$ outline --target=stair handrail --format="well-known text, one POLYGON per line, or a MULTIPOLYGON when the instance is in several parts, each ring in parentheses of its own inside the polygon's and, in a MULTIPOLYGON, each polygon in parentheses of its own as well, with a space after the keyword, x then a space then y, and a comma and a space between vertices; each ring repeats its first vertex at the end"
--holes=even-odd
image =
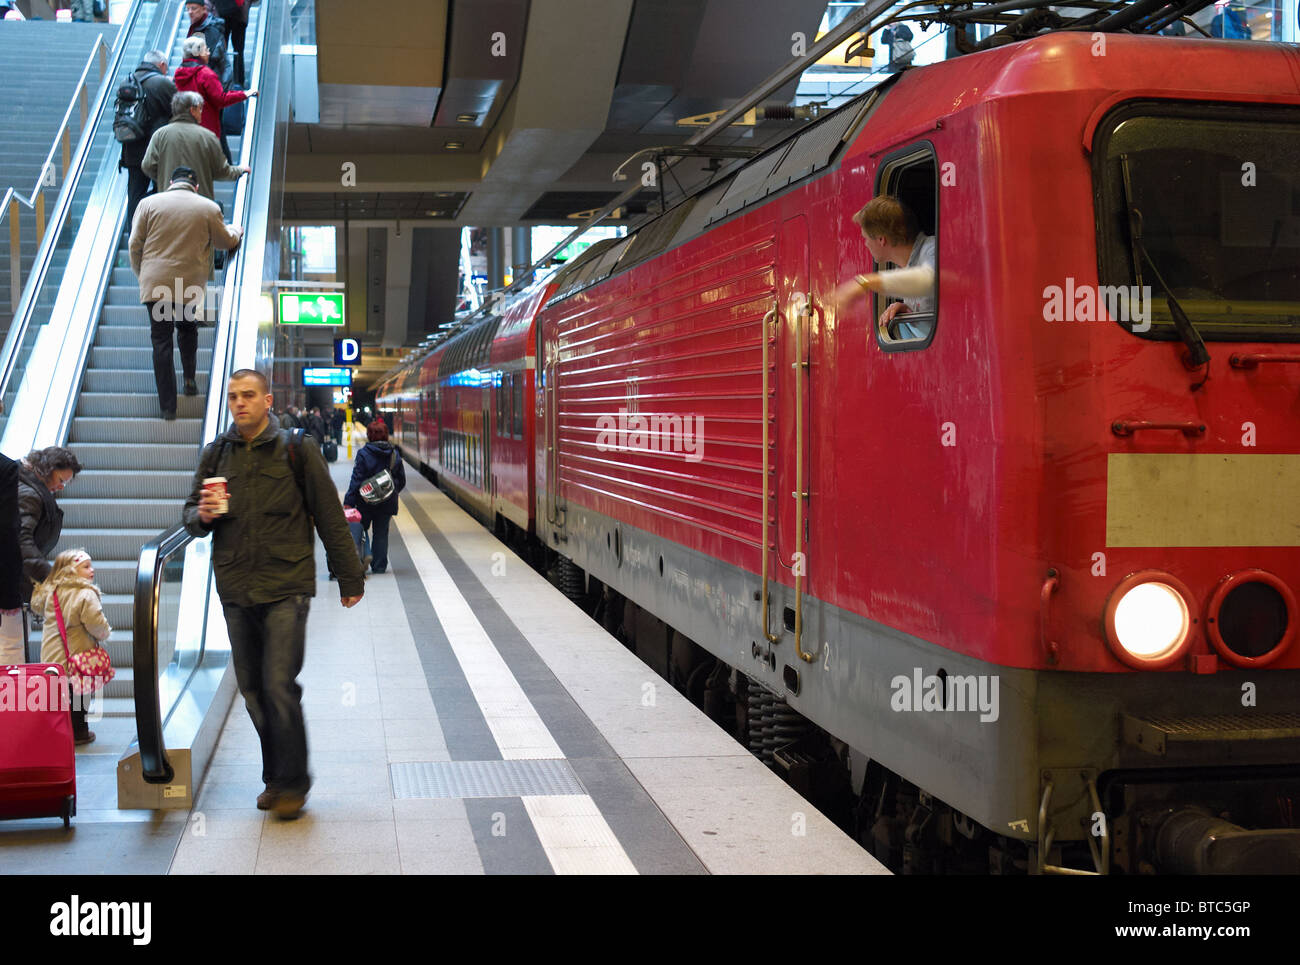
MULTIPOLYGON (((0 218, 10 217, 10 277, 11 303, 16 292, 21 293, 13 308, 13 316, 0 351, 0 411, 38 292, 44 283, 55 242, 68 215, 75 188, 85 167, 90 147, 112 85, 101 82, 93 109, 87 109, 76 149, 64 165, 64 177, 47 230, 42 230, 38 220, 39 244, 30 275, 24 284, 19 285, 21 251, 20 220, 16 211, 18 203, 26 203, 28 207, 43 206, 44 196, 42 182, 57 149, 66 136, 70 138, 67 125, 79 96, 75 94, 40 173, 32 195, 25 199, 10 187, 4 196, 0 218)), ((125 50, 127 38, 134 29, 147 0, 135 0, 120 28, 112 50, 112 63, 104 67, 101 76, 117 76, 125 50)), ((100 48, 96 47, 83 71, 83 81, 94 57, 100 48)), ((156 16, 165 16, 165 4, 158 3, 156 16)), ((103 37, 97 37, 98 44, 103 45, 103 37)))
MULTIPOLYGON (((162 709, 157 639, 162 576, 167 560, 188 548, 197 538, 179 523, 148 541, 142 548, 137 568, 133 618, 133 686, 141 773, 146 783, 167 784, 175 777, 166 749, 164 735, 167 718, 162 709)), ((242 243, 226 272, 214 341, 208 402, 202 435, 203 445, 224 427, 229 412, 223 387, 235 353, 234 327, 244 266, 250 247, 242 243)), ((281 56, 280 44, 266 44, 266 38, 273 15, 269 4, 264 4, 251 48, 256 51, 249 89, 261 91, 264 67, 271 56, 281 56)), ((203 624, 199 632, 200 652, 190 679, 202 664, 205 651, 212 575, 210 552, 202 557, 206 562, 203 624)), ((249 99, 239 163, 247 164, 254 145, 252 136, 262 98, 249 99)), ((232 223, 246 225, 250 183, 255 174, 239 179, 231 213, 232 223)))

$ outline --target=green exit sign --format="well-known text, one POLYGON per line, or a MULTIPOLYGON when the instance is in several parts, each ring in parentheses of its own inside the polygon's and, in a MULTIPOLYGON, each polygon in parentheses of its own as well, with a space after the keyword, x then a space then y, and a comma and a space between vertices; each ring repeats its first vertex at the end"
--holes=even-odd
POLYGON ((344 324, 344 294, 340 292, 311 292, 296 291, 279 293, 279 324, 286 325, 340 326, 344 324))

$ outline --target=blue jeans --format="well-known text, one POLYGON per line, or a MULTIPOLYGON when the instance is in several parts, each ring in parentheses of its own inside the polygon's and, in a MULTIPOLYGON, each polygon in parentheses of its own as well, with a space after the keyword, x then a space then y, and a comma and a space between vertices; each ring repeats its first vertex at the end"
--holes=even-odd
POLYGON ((372 521, 371 549, 372 561, 371 567, 373 572, 383 572, 387 570, 388 560, 389 527, 392 519, 390 515, 376 515, 372 521))
POLYGON ((296 679, 301 670, 305 651, 305 628, 311 597, 299 594, 277 602, 243 607, 223 603, 237 683, 261 743, 263 763, 262 778, 268 789, 281 793, 306 793, 312 784, 307 768, 308 754, 301 700, 302 691, 296 679))
POLYGON ((388 560, 389 527, 393 517, 386 515, 378 515, 359 523, 349 524, 360 557, 364 560, 367 554, 372 556, 371 568, 373 572, 380 573, 386 571, 388 560))

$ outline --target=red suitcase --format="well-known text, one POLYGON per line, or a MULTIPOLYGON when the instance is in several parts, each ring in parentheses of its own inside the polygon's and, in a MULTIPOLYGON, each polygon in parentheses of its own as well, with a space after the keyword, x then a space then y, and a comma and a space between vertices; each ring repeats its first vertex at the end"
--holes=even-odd
POLYGON ((56 664, 28 664, 13 666, 0 666, 0 818, 62 817, 66 829, 76 811, 75 755, 71 720, 67 707, 67 692, 62 669, 56 664))

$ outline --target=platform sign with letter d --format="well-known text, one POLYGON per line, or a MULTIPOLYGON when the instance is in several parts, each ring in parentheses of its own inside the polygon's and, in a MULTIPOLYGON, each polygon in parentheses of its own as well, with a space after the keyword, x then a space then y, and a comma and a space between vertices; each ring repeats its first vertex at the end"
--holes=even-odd
POLYGON ((361 344, 359 339, 350 337, 334 338, 334 365, 339 366, 356 366, 360 364, 361 358, 361 344))

